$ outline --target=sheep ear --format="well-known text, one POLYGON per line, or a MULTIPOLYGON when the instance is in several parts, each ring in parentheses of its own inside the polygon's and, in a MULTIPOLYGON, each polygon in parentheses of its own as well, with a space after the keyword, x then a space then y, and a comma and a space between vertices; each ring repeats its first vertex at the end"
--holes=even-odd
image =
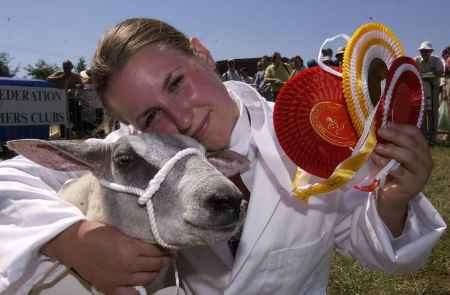
POLYGON ((214 166, 223 174, 227 177, 230 177, 235 175, 240 174, 248 170, 250 166, 250 161, 244 156, 240 154, 230 150, 224 150, 216 152, 208 153, 207 156, 208 161, 214 166))
POLYGON ((90 143, 78 141, 62 140, 48 141, 36 139, 23 139, 21 140, 15 140, 7 142, 8 148, 41 165, 51 169, 62 171, 71 171, 88 170, 95 171, 100 168, 100 164, 104 162, 105 156, 106 158, 104 144, 100 142, 90 143))

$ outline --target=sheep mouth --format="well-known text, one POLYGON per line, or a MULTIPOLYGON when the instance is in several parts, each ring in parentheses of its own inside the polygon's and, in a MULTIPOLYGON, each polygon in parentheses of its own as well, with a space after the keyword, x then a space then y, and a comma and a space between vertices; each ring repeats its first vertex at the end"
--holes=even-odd
POLYGON ((190 211, 191 214, 187 214, 183 216, 183 221, 190 227, 205 231, 227 233, 235 231, 238 228, 243 225, 246 217, 248 202, 243 199, 240 204, 240 209, 236 211, 230 210, 221 211, 215 210, 205 210, 205 209, 198 211, 190 211))
POLYGON ((228 222, 224 223, 215 223, 213 218, 209 222, 205 222, 205 220, 200 221, 185 219, 184 220, 185 223, 191 226, 202 230, 220 232, 227 233, 232 232, 239 228, 243 225, 245 221, 248 202, 243 200, 241 203, 241 209, 238 216, 229 220, 228 222))
POLYGON ((210 231, 225 232, 229 232, 233 231, 242 224, 242 221, 243 220, 239 219, 235 221, 227 224, 220 224, 216 225, 212 224, 204 224, 192 222, 188 220, 185 220, 186 223, 195 228, 198 228, 204 230, 210 231))

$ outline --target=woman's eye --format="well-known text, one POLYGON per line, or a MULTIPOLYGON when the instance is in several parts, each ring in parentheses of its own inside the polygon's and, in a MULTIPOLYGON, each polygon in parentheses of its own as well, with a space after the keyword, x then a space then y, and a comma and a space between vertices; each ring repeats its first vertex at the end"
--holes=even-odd
POLYGON ((147 129, 153 122, 155 119, 155 118, 161 110, 159 109, 152 109, 152 110, 148 112, 147 116, 145 118, 144 128, 142 129, 147 129))
POLYGON ((168 87, 169 92, 173 92, 177 90, 179 87, 181 83, 184 79, 184 76, 182 75, 180 75, 178 76, 172 80, 168 87))

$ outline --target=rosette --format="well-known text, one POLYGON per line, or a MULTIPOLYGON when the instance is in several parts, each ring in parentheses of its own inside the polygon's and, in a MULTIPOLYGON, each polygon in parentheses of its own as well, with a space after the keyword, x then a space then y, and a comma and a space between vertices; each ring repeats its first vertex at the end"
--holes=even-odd
POLYGON ((403 55, 404 51, 402 45, 392 31, 384 25, 377 23, 368 23, 358 28, 351 37, 347 44, 344 55, 342 77, 343 91, 352 122, 359 137, 362 134, 366 120, 383 93, 384 89, 384 81, 387 71, 391 66, 394 60, 403 55))

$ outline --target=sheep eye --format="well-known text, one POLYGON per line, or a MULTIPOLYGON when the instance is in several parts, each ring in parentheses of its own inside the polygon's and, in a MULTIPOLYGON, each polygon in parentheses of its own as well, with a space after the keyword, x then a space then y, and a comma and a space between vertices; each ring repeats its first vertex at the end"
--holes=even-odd
POLYGON ((131 155, 121 154, 123 155, 118 155, 115 159, 115 161, 116 165, 120 167, 124 167, 128 166, 134 161, 134 157, 131 155))

